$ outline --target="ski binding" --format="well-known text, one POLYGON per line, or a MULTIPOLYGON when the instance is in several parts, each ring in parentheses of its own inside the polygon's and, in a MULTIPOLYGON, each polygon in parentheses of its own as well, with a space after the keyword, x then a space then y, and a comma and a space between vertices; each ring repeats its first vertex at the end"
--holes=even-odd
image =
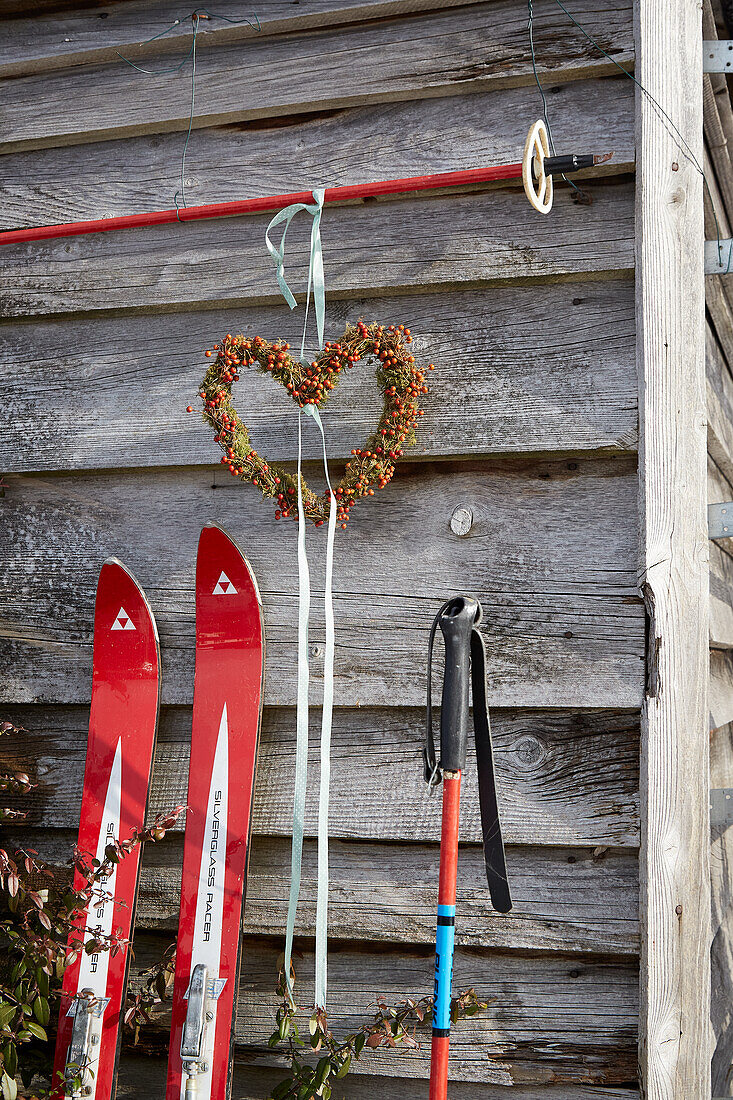
POLYGON ((198 1092, 197 1076, 208 1072, 209 1066, 205 1060, 207 1025, 215 1019, 215 1013, 212 1006, 218 999, 226 983, 226 979, 209 979, 207 965, 200 963, 194 967, 188 988, 185 995, 188 1005, 182 1034, 180 1051, 183 1069, 186 1075, 185 1100, 194 1100, 198 1092))
POLYGON ((74 1020, 65 1066, 64 1080, 65 1086, 64 1096, 74 1099, 92 1094, 93 1089, 90 1079, 94 1077, 94 1068, 98 1059, 102 1028, 102 1016, 110 998, 98 998, 92 989, 86 988, 73 998, 66 1015, 74 1020))

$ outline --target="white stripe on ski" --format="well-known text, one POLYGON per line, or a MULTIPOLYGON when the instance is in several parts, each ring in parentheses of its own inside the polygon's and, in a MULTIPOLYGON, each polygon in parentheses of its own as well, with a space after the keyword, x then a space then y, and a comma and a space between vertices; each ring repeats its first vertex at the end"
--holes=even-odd
MULTIPOLYGON (((209 983, 219 977, 225 883, 229 777, 228 766, 228 725, 227 708, 225 702, 221 717, 207 803, 206 822, 202 848, 190 972, 200 963, 207 965, 209 983)), ((214 1018, 207 1024, 204 1055, 210 1070, 198 1076, 198 1100, 211 1100, 211 1078, 216 1030, 217 1003, 209 1003, 214 1018)), ((185 1100, 186 1075, 182 1074, 180 1100, 185 1100)))
MULTIPOLYGON (((95 856, 100 863, 104 861, 106 847, 119 836, 121 805, 122 777, 122 762, 121 739, 118 739, 107 789, 95 856)), ((88 911, 85 926, 85 941, 93 936, 109 937, 112 933, 115 907, 115 885, 117 868, 115 864, 108 878, 99 880, 99 887, 107 896, 99 899, 99 904, 92 903, 88 911)), ((106 997, 108 971, 110 956, 109 951, 103 950, 90 955, 82 953, 80 963, 77 990, 92 989, 95 998, 102 999, 106 997)), ((91 1090, 86 1096, 93 1100, 96 1092, 96 1077, 90 1074, 87 1083, 91 1090)))

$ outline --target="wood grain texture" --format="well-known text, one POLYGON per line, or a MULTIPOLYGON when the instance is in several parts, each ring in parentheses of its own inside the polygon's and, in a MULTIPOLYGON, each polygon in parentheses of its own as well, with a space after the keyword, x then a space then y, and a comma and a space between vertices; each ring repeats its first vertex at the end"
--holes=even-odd
MULTIPOLYGON (((638 952, 638 862, 635 852, 607 849, 510 847, 507 854, 514 908, 506 917, 491 911, 481 845, 461 844, 456 941, 463 946, 535 951, 636 956, 638 952)), ((434 944, 438 864, 438 845, 331 841, 329 856, 329 939, 391 943, 434 944)), ((249 867, 244 925, 250 934, 284 936, 290 873, 290 838, 254 836, 249 867)), ((171 835, 162 844, 145 847, 136 920, 139 928, 175 933, 178 923, 183 838, 171 835)), ((5 847, 33 847, 56 868, 66 867, 77 835, 70 830, 49 832, 26 829, 15 836, 4 830, 5 847)), ((316 842, 309 839, 305 842, 302 885, 298 913, 298 928, 301 935, 314 936, 316 891, 316 842)))
MULTIPOLYGON (((536 286, 511 286, 429 295, 335 301, 328 306, 328 337, 340 335, 347 321, 361 317, 403 322, 411 326, 418 363, 435 362, 413 455, 441 457, 519 451, 635 450, 637 435, 633 282, 572 282, 546 286, 538 297, 536 286), (542 355, 537 354, 537 331, 542 333, 542 355)), ((206 361, 200 352, 228 331, 296 338, 300 320, 276 306, 241 310, 103 318, 62 319, 0 326, 0 360, 24 363, 22 372, 6 371, 0 382, 0 399, 7 418, 0 440, 0 466, 5 472, 175 464, 184 454, 188 464, 211 464, 220 453, 199 415, 185 415, 189 401, 200 407, 197 394, 206 361)), ((272 460, 291 459, 296 421, 294 405, 283 389, 255 372, 245 372, 237 390, 237 404, 256 441, 272 460)), ((377 390, 371 379, 373 368, 365 364, 342 379, 325 412, 329 457, 342 460, 373 431, 377 390)), ((313 432, 305 432, 305 457, 319 459, 321 444, 313 432)))
MULTIPOLYGON (((712 1097, 730 1096, 732 1083, 731 1068, 733 1061, 733 1013, 731 1008, 733 987, 733 929, 730 916, 733 911, 733 830, 711 822, 711 892, 712 896, 711 999, 711 1021, 715 1037, 715 1048, 712 1060, 712 1097)), ((726 725, 714 732, 710 739, 711 788, 733 788, 733 727, 726 725)))
MULTIPOLYGON (((398 199, 375 203, 327 208, 322 225, 327 292, 335 298, 377 292, 400 294, 419 288, 478 285, 527 277, 579 278, 583 274, 614 273, 633 270, 633 187, 626 182, 593 183, 586 188, 595 200, 589 207, 573 203, 567 190, 558 193, 551 217, 532 215, 523 191, 509 190, 495 193, 398 199)), ((180 310, 216 306, 281 302, 272 262, 263 242, 269 216, 255 216, 138 229, 4 247, 0 284, 0 309, 5 317, 30 316, 132 308, 180 310)), ((297 296, 306 285, 310 219, 295 220, 288 234, 288 278, 297 296)))
MULTIPOLYGON (((710 1093, 708 726, 707 681, 708 643, 704 334, 703 219, 701 177, 679 154, 676 141, 661 124, 655 106, 644 96, 637 98, 637 308, 641 435, 640 470, 642 525, 642 576, 650 618, 650 674, 642 710, 642 790, 640 1034, 641 1090, 648 1100, 708 1100, 710 1093)), ((697 0, 640 0, 637 15, 637 71, 642 84, 673 118, 698 159, 702 158, 701 17, 697 0)))
MULTIPOLYGON (((197 52, 196 127, 377 102, 391 102, 466 92, 493 86, 529 85, 534 80, 528 58, 526 13, 511 0, 494 0, 450 9, 333 28, 251 38, 244 44, 211 46, 204 40, 197 52)), ((188 66, 176 74, 145 75, 120 61, 17 77, 4 85, 0 151, 69 144, 189 128, 188 66)), ((597 53, 582 34, 569 31, 567 17, 549 0, 536 3, 538 70, 561 81, 609 73, 614 67, 597 53)), ((573 14, 617 60, 631 62, 633 55, 631 6, 628 0, 577 0, 573 14)), ((152 69, 170 66, 150 64, 152 69)))
MULTIPOLYGON (((490 1002, 489 1010, 457 1025, 451 1035, 450 1079, 516 1087, 541 1084, 618 1085, 631 1082, 635 1075, 638 971, 634 961, 534 956, 531 961, 512 954, 458 948, 455 958, 454 989, 474 988, 490 1002)), ((349 945, 334 945, 329 954, 329 1022, 336 1031, 358 1025, 368 1014, 368 1005, 379 995, 392 1002, 433 990, 434 952, 428 947, 410 952, 382 945, 379 953, 357 950, 349 945)), ((238 1018, 234 1035, 237 1061, 248 1066, 273 1066, 278 1057, 266 1048, 277 1002, 273 988, 281 943, 246 937, 243 949, 238 1018)), ((377 1052, 357 1063, 352 1073, 386 1076, 408 1073, 412 1079, 426 1079, 429 1067, 429 1041, 408 1055, 377 1052)), ((169 940, 147 933, 135 937, 135 970, 151 963, 169 940)), ((300 1003, 312 1003, 313 956, 306 950, 295 960, 300 1003)), ((152 1036, 143 1042, 153 1046, 152 1036)))
POLYGON ((710 547, 710 646, 719 649, 733 649, 733 556, 715 542, 711 542, 710 547))
MULTIPOLYGON (((339 1083, 337 1100, 373 1100, 376 1095, 382 1100, 425 1100, 425 1082, 407 1077, 377 1078, 361 1075, 350 1075, 339 1083)), ((123 1046, 117 1092, 118 1100, 138 1100, 142 1089, 154 1088, 161 1096, 164 1089, 166 1062, 162 1059, 153 1059, 123 1046)), ((639 1091, 589 1086, 562 1085, 558 1087, 529 1086, 513 1088, 510 1100, 639 1100, 639 1091)), ((282 1071, 235 1065, 233 1095, 239 1100, 265 1100, 270 1096, 272 1088, 284 1077, 282 1071)), ((451 1100, 507 1100, 507 1092, 503 1086, 469 1084, 453 1081, 451 1085, 451 1100)), ((409 1074, 411 1065, 403 1063, 395 1067, 395 1073, 409 1074)), ((365 1060, 365 1071, 369 1073, 368 1064, 365 1060)))
POLYGON ((707 276, 705 281, 706 297, 706 309, 709 322, 709 329, 712 333, 726 361, 733 359, 733 310, 730 303, 730 294, 726 287, 726 277, 714 276, 707 276))
MULTIPOLYGON (((191 18, 183 17, 178 0, 125 0, 124 4, 113 4, 103 11, 83 7, 48 11, 19 11, 12 17, 4 16, 3 41, 0 47, 0 76, 12 76, 119 60, 118 50, 142 67, 167 54, 186 55, 191 45, 191 18), (169 33, 147 42, 167 27, 169 33)), ((469 0, 391 0, 356 0, 350 4, 341 0, 300 0, 296 8, 292 0, 266 0, 256 8, 261 30, 257 30, 253 8, 246 14, 242 8, 239 23, 201 18, 198 30, 198 48, 245 42, 250 38, 313 28, 364 22, 381 18, 466 5, 469 0)))
MULTIPOLYGON (((722 352, 729 362, 733 360, 733 282, 728 274, 723 276, 709 276, 705 278, 705 300, 707 315, 712 329, 722 352)), ((715 240, 731 237, 731 229, 722 195, 718 186, 712 162, 707 151, 703 163, 708 184, 704 191, 704 215, 706 239, 715 240)), ((716 449, 715 460, 720 462, 719 452, 723 450, 714 440, 713 436, 709 432, 709 448, 712 440, 716 449)), ((726 458, 725 462, 730 465, 730 459, 726 458)))
MULTIPOLYGON (((716 180, 729 221, 733 213, 733 185, 731 181, 731 149, 733 145, 733 110, 725 76, 721 74, 704 74, 703 79, 703 112, 705 144, 713 165, 716 180)), ((705 40, 715 40, 719 37, 715 17, 709 2, 704 2, 702 10, 703 36, 705 40)))
MULTIPOLYGON (((498 784, 504 833, 511 844, 539 846, 638 846, 639 717, 633 713, 597 711, 563 713, 493 710, 492 721, 498 784)), ((435 842, 440 838, 440 809, 436 799, 429 796, 421 774, 424 709, 362 707, 335 711, 332 760, 333 790, 330 828, 333 838, 348 840, 435 842)), ((89 715, 86 707, 2 707, 2 716, 16 721, 30 732, 5 741, 2 758, 9 766, 26 769, 38 786, 21 802, 34 829, 77 830, 89 715)), ((260 835, 289 836, 291 828, 295 754, 295 717, 293 708, 265 708, 254 808, 254 831, 260 835)), ((150 809, 152 816, 185 802, 191 722, 190 708, 163 707, 150 809)), ((482 840, 473 748, 469 751, 460 835, 466 843, 482 840)), ((316 836, 318 786, 311 783, 304 826, 308 837, 316 836)), ((313 714, 309 758, 318 766, 318 726, 313 714)))
MULTIPOLYGON (((709 541, 710 565, 709 571, 710 603, 710 646, 719 649, 733 648, 733 543, 728 539, 709 541)), ((733 487, 724 475, 716 462, 709 457, 707 479, 708 504, 721 503, 733 500, 733 487)))
POLYGON ((709 729, 714 731, 733 722, 733 654, 730 650, 713 648, 710 652, 709 703, 709 729))
MULTIPOLYGON (((336 705, 423 705, 426 631, 439 604, 453 592, 476 592, 484 603, 491 705, 637 707, 643 686, 643 611, 636 591, 635 463, 630 459, 596 460, 580 457, 572 460, 504 459, 490 464, 403 464, 389 487, 355 510, 347 532, 339 532, 334 579, 336 626, 336 705), (454 535, 449 520, 457 505, 470 505, 475 521, 467 538, 454 535)), ((10 702, 80 702, 87 696, 93 602, 98 570, 111 553, 121 558, 142 583, 157 617, 163 652, 163 700, 191 701, 194 633, 193 570, 201 524, 212 519, 227 528, 243 548, 259 580, 264 602, 268 650, 265 702, 283 705, 295 701, 294 631, 296 602, 295 525, 277 522, 271 503, 217 467, 47 476, 9 475, 0 545, 3 610, 1 654, 5 672, 0 698, 10 702)), ((309 540, 313 590, 311 646, 323 639, 322 601, 319 595, 325 544, 322 531, 311 530, 309 540)), ((311 665, 313 703, 320 697, 321 649, 315 649, 311 665)), ((306 475, 315 485, 318 472, 305 465, 306 475)))
POLYGON ((727 303, 720 302, 720 309, 717 313, 717 325, 707 325, 706 339, 707 417, 707 445, 709 454, 721 471, 729 480, 733 479, 733 383, 727 358, 728 350, 718 337, 718 332, 729 330, 729 339, 733 340, 733 316, 725 310, 727 303))
MULTIPOLYGON (((455 122, 457 102, 453 97, 354 107, 197 130, 188 145, 186 157, 186 198, 191 205, 303 190, 317 185, 332 186, 415 176, 519 161, 526 137, 527 121, 537 113, 537 92, 534 86, 462 95, 460 102, 460 141, 448 140, 455 122)), ((159 134, 93 144, 80 151, 77 147, 6 154, 0 160, 0 184, 3 194, 0 229, 99 218, 169 207, 180 184, 181 134, 159 134)), ((605 174, 634 171, 633 84, 622 77, 550 85, 557 149, 614 150, 613 161, 592 171, 605 174)))

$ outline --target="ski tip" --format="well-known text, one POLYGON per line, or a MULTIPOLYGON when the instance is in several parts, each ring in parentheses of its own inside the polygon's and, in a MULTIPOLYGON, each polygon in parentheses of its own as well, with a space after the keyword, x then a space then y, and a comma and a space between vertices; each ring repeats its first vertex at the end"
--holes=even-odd
POLYGON ((233 537, 219 524, 214 521, 209 521, 203 525, 199 540, 198 549, 199 554, 207 549, 207 544, 214 538, 221 537, 231 546, 242 561, 249 576, 252 588, 258 604, 262 607, 261 595, 255 573, 249 561, 233 537))
POLYGON ((107 567, 120 569, 129 580, 134 587, 147 614, 154 639, 156 647, 159 651, 159 637, 157 625, 154 613, 144 590, 134 574, 117 556, 109 556, 103 563, 99 576, 97 589, 98 597, 104 569, 107 567))

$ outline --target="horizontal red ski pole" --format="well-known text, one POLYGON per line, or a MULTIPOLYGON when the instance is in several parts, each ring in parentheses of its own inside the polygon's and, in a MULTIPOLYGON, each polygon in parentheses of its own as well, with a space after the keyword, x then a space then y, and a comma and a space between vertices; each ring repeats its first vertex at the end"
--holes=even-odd
MULTIPOLYGON (((308 191, 220 203, 149 212, 80 222, 72 222, 0 232, 0 245, 59 238, 164 224, 278 211, 285 206, 298 202, 309 203, 313 201, 312 192, 308 191)), ((416 191, 478 184, 487 182, 520 179, 522 175, 522 163, 442 173, 325 189, 324 202, 344 202, 372 197, 408 193, 416 191)))

